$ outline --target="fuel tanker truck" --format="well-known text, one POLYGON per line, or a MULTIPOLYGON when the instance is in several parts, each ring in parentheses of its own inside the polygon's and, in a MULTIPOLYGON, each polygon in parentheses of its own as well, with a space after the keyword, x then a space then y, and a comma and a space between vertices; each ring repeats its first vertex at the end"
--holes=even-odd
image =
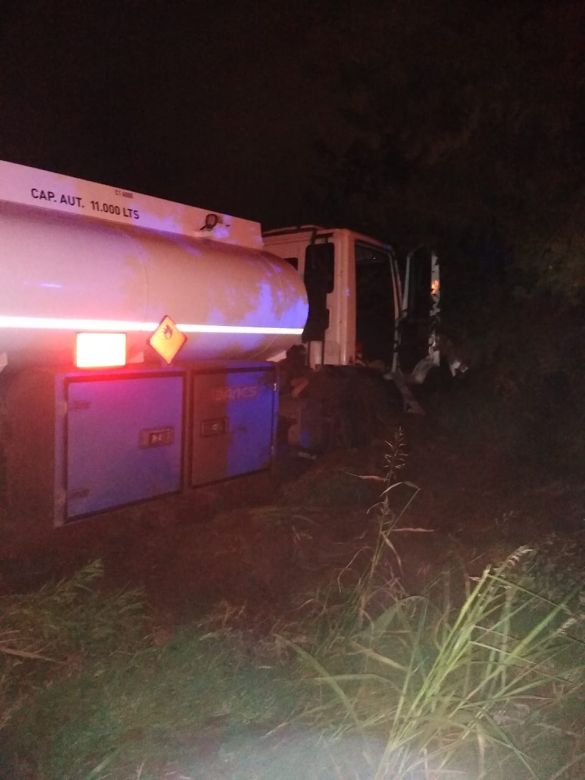
MULTIPOLYGON (((59 525, 141 501, 268 469, 274 458, 279 409, 279 361, 296 351, 302 365, 280 408, 288 411, 289 439, 295 446, 320 447, 323 437, 318 408, 301 394, 311 375, 330 365, 342 371, 360 363, 383 366, 393 377, 400 376, 400 355, 406 355, 409 301, 424 300, 419 319, 425 322, 422 361, 436 360, 429 323, 429 288, 433 285, 431 317, 438 312, 438 268, 435 256, 408 260, 404 285, 391 247, 351 231, 310 226, 272 231, 263 237, 259 223, 0 160, 0 489, 8 521, 46 518, 59 525)), ((410 318, 411 332, 421 331, 417 318, 410 318)))

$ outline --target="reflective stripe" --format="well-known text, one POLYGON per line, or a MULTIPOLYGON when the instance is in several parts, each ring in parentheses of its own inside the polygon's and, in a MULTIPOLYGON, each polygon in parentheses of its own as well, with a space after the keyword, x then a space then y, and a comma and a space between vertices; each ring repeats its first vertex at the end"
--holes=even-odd
MULTIPOLYGON (((11 329, 68 330, 74 331, 137 332, 152 333, 158 326, 160 322, 152 322, 66 318, 35 317, 0 315, 0 328, 11 329)), ((278 334, 299 335, 303 332, 303 328, 232 325, 213 325, 189 323, 177 323, 178 329, 185 333, 248 334, 278 334)))

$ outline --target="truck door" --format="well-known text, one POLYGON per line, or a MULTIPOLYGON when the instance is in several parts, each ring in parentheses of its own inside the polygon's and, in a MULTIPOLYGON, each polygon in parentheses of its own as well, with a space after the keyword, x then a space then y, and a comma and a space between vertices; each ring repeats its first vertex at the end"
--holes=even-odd
POLYGON ((356 337, 358 358, 367 363, 380 361, 387 367, 392 365, 393 359, 397 320, 400 314, 400 292, 394 257, 390 251, 356 240, 355 249, 356 298, 356 337))
POLYGON ((410 373, 417 363, 430 355, 438 362, 439 356, 436 346, 436 332, 439 314, 439 268, 437 256, 433 251, 421 246, 409 254, 406 260, 404 275, 404 287, 402 305, 403 313, 401 325, 399 355, 400 366, 405 373, 410 373))

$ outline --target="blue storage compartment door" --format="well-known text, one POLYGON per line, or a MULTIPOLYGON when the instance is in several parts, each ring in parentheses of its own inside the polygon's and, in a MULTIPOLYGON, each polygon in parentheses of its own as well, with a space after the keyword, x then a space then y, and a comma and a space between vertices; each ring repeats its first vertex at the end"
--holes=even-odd
POLYGON ((195 486, 222 480, 268 468, 272 460, 277 402, 274 367, 265 368, 253 369, 228 369, 193 374, 192 413, 193 428, 192 443, 191 483, 195 486))
POLYGON ((66 453, 66 518, 70 519, 181 490, 184 376, 174 375, 147 375, 71 380, 67 382, 66 453))

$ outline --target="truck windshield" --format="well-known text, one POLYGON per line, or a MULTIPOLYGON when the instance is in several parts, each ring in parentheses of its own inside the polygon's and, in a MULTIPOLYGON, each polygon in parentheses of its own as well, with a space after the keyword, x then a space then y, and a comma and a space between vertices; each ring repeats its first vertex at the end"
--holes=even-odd
POLYGON ((392 361, 393 349, 395 310, 393 288, 393 259, 390 253, 383 250, 357 241, 355 245, 356 293, 356 332, 358 356, 366 362, 381 361, 386 365, 390 365, 392 361))

